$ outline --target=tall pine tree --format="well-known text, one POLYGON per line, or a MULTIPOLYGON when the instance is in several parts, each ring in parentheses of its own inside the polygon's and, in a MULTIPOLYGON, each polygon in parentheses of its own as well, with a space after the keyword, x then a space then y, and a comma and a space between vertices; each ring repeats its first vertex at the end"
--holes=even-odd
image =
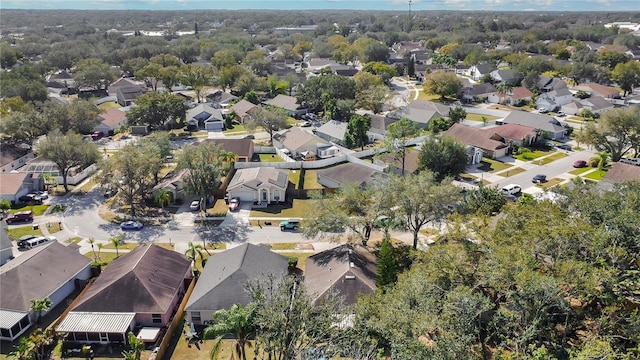
POLYGON ((389 230, 385 228, 385 233, 378 256, 378 262, 376 284, 377 288, 384 288, 395 283, 397 281, 398 267, 396 260, 393 254, 393 248, 391 244, 389 230))

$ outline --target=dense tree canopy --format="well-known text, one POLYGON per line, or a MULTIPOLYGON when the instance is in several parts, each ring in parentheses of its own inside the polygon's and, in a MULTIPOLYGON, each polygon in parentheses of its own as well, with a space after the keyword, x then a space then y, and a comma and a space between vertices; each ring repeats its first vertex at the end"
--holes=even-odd
POLYGON ((305 105, 316 111, 322 111, 324 104, 323 94, 328 94, 324 97, 330 100, 345 99, 355 99, 356 91, 356 85, 355 81, 345 76, 331 74, 313 77, 308 80, 299 86, 297 94, 297 99, 299 104, 305 105))
POLYGON ((161 93, 153 92, 149 92, 140 96, 136 100, 136 105, 129 112, 127 116, 130 125, 148 125, 157 128, 169 127, 182 124, 185 121, 187 109, 183 99, 175 95, 168 92, 161 93))
POLYGON ((419 168, 428 170, 434 173, 436 179, 441 180, 447 177, 453 177, 458 175, 464 171, 469 161, 467 151, 467 145, 447 136, 438 137, 432 136, 426 139, 420 150, 419 161, 419 168))
POLYGON ((611 156, 613 161, 617 161, 634 149, 634 154, 640 154, 640 139, 638 135, 640 132, 640 111, 634 107, 612 109, 604 113, 596 124, 590 123, 577 135, 581 142, 592 145, 597 149, 607 151, 611 156))

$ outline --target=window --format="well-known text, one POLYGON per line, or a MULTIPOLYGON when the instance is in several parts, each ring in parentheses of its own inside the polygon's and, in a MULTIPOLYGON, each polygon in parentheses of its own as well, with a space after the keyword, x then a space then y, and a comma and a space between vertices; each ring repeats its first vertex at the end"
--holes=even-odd
POLYGON ((200 312, 192 312, 191 318, 193 323, 201 324, 201 316, 200 312))
POLYGON ((162 315, 160 314, 152 314, 152 322, 155 323, 162 323, 162 315))

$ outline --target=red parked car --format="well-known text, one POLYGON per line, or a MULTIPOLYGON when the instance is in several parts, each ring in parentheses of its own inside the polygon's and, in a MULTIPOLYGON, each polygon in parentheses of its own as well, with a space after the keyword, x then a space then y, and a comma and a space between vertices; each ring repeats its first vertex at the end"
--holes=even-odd
POLYGON ((586 161, 582 160, 579 160, 573 163, 573 165, 574 168, 579 168, 586 167, 587 165, 586 161))

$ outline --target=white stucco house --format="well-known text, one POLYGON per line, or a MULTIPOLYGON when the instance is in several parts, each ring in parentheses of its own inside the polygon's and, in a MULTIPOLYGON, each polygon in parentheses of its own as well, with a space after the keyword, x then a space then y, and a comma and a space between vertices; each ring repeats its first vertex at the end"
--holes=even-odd
POLYGON ((256 167, 258 168, 238 169, 234 175, 227 188, 228 198, 237 197, 243 202, 250 202, 264 205, 273 203, 284 202, 286 195, 286 190, 289 182, 287 170, 282 170, 270 167, 256 167))

